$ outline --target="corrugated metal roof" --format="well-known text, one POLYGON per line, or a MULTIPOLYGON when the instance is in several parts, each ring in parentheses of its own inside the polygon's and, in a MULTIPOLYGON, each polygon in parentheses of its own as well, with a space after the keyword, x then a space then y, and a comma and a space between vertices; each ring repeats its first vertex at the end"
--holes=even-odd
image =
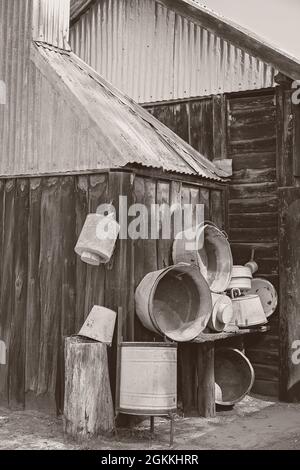
MULTIPOLYGON (((53 49, 42 44, 38 44, 32 56, 35 65, 43 77, 48 83, 47 93, 49 102, 53 102, 53 98, 50 94, 54 95, 54 106, 59 106, 62 102, 68 108, 72 107, 72 113, 76 120, 85 131, 82 135, 74 135, 74 139, 85 139, 85 145, 82 149, 86 148, 86 155, 73 156, 68 150, 60 155, 55 155, 51 152, 53 160, 47 158, 33 162, 32 171, 39 172, 64 172, 70 170, 95 170, 124 167, 129 164, 139 164, 146 167, 158 168, 168 171, 200 176, 209 179, 220 180, 220 175, 225 176, 210 161, 196 151, 137 104, 109 84, 74 54, 53 49), (94 149, 91 153, 89 147, 94 149)), ((66 135, 71 129, 60 129, 62 137, 66 137, 66 145, 68 140, 66 135)), ((49 115, 47 119, 51 120, 53 103, 47 106, 49 115)), ((56 129, 55 124, 52 131, 52 139, 59 138, 54 135, 56 129)), ((66 121, 63 126, 69 125, 66 121)))
POLYGON ((142 103, 179 99, 238 91, 266 88, 274 85, 274 69, 220 38, 153 0, 137 0, 133 2, 124 0, 100 0, 91 3, 90 7, 70 29, 70 43, 75 53, 96 70, 107 80, 130 96, 136 101, 142 103))
POLYGON ((261 37, 263 41, 268 42, 270 46, 275 49, 279 49, 286 55, 294 58, 300 62, 299 20, 300 18, 300 4, 299 0, 263 0, 246 0, 238 2, 235 0, 190 0, 198 5, 206 8, 223 18, 234 22, 241 27, 246 28, 249 32, 261 37))

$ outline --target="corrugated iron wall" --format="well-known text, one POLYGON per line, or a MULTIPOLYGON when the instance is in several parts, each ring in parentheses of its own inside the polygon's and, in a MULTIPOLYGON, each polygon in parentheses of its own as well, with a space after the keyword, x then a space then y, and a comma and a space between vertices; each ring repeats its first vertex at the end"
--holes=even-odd
POLYGON ((70 12, 65 8, 69 6, 69 0, 0 0, 0 80, 5 85, 6 93, 5 104, 0 104, 0 175, 14 175, 26 173, 36 174, 36 159, 42 157, 35 154, 37 146, 33 144, 34 138, 38 139, 40 128, 44 132, 43 139, 44 143, 43 154, 45 162, 49 157, 47 142, 51 140, 51 118, 54 123, 55 115, 50 105, 53 93, 51 87, 46 85, 46 78, 42 81, 33 65, 30 68, 30 47, 32 42, 33 26, 38 19, 40 35, 38 39, 49 42, 56 46, 63 46, 63 35, 68 27, 70 12), (44 114, 48 119, 45 126, 39 115, 41 106, 43 106, 44 114), (43 104, 38 97, 40 92, 44 94, 43 104), (61 21, 57 21, 60 14, 61 21))
POLYGON ((70 33, 70 42, 74 52, 95 69, 106 79, 140 103, 171 100, 237 91, 265 88, 273 86, 274 70, 269 66, 192 23, 152 0, 98 0, 72 27, 70 33))
POLYGON ((24 153, 27 151, 24 145, 25 135, 25 124, 30 118, 30 112, 27 105, 28 97, 27 80, 28 82, 28 62, 31 34, 32 0, 23 0, 19 1, 5 0, 1 0, 0 5, 0 80, 4 82, 6 89, 6 103, 0 106, 0 159, 1 165, 0 174, 4 174, 17 167, 19 160, 24 159, 24 153))
POLYGON ((39 41, 47 43, 59 48, 64 49, 68 48, 70 12, 70 0, 34 0, 33 36, 33 39, 39 41))

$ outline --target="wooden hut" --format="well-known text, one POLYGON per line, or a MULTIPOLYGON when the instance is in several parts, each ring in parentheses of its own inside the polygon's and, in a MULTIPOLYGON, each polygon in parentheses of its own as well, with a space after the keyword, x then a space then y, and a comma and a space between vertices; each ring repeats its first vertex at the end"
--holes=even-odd
POLYGON ((300 366, 295 359, 300 333, 299 309, 300 304, 299 277, 299 226, 297 204, 299 199, 300 157, 300 106, 292 101, 294 80, 300 79, 300 58, 294 57, 261 39, 254 31, 250 32, 201 6, 194 0, 138 0, 131 2, 124 0, 74 0, 71 5, 71 43, 75 52, 107 79, 140 103, 156 117, 204 155, 213 160, 233 160, 233 173, 228 206, 230 239, 236 264, 247 262, 254 247, 260 276, 269 279, 280 292, 280 305, 277 312, 271 319, 271 331, 262 338, 256 339, 247 345, 247 353, 253 364, 256 372, 255 392, 288 400, 300 400, 300 366))
POLYGON ((146 333, 134 317, 134 290, 146 273, 170 264, 171 240, 119 240, 112 260, 107 266, 98 268, 87 267, 75 254, 74 248, 87 214, 95 211, 101 203, 113 203, 118 210, 119 195, 126 196, 128 204, 139 202, 149 207, 154 203, 184 202, 193 204, 204 203, 208 217, 221 226, 225 226, 227 187, 223 179, 224 173, 128 97, 105 81, 100 75, 72 53, 68 44, 69 20, 69 0, 1 0, 0 5, 0 78, 6 85, 6 104, 0 106, 0 174, 0 250, 1 256, 0 279, 0 340, 5 343, 7 350, 6 365, 0 365, 0 402, 12 408, 41 408, 47 411, 62 411, 64 374, 63 365, 63 338, 78 332, 86 316, 95 303, 116 310, 120 305, 124 312, 123 336, 125 340, 142 340, 146 333))

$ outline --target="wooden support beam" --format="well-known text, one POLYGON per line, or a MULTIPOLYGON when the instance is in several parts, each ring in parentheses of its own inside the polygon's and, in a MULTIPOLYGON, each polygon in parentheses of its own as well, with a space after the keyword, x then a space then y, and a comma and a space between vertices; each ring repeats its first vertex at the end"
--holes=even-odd
POLYGON ((198 411, 200 416, 205 417, 215 417, 216 413, 215 398, 215 386, 214 363, 214 342, 207 342, 209 343, 199 344, 197 350, 197 364, 198 386, 198 411))

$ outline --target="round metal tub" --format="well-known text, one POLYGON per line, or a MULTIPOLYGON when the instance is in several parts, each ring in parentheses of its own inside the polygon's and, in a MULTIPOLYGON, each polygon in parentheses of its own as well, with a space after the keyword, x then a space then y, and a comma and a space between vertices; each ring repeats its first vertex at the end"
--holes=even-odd
POLYGON ((231 406, 242 400, 250 391, 253 385, 255 376, 253 368, 250 362, 242 352, 236 349, 226 348, 221 348, 215 350, 215 371, 216 393, 216 404, 224 406, 231 406))
POLYGON ((148 416, 162 416, 176 411, 177 407, 177 345, 174 343, 123 343, 121 347, 121 368, 120 391, 120 412, 126 414, 148 416))

